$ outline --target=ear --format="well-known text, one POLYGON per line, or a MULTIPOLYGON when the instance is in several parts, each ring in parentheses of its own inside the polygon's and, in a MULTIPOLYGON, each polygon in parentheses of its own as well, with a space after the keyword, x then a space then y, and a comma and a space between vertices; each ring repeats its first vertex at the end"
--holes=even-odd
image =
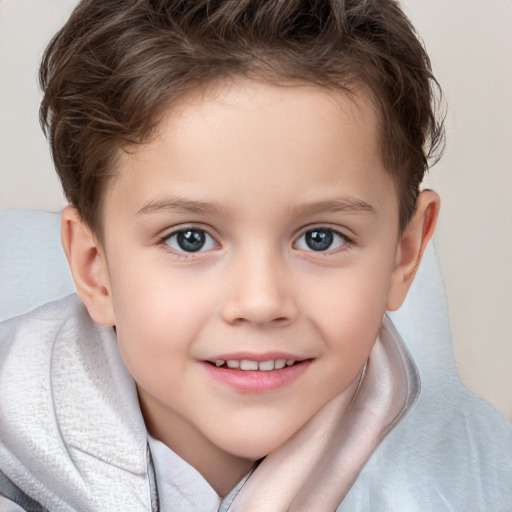
POLYGON ((422 258, 423 253, 434 232, 440 208, 440 200, 438 194, 431 190, 423 190, 418 196, 415 214, 402 233, 397 249, 395 265, 391 279, 387 300, 386 309, 391 311, 399 308, 402 304, 412 283, 422 258))
POLYGON ((90 315, 97 323, 107 326, 115 326, 115 317, 113 307, 110 281, 106 257, 102 245, 90 229, 81 219, 75 207, 67 206, 61 214, 61 232, 63 247, 67 257, 76 288, 90 315))

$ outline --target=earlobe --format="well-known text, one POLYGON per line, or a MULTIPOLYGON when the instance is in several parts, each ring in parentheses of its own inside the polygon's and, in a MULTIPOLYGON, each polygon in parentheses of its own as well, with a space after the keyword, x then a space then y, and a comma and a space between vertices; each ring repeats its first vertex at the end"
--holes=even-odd
POLYGON ((102 325, 111 326, 115 325, 115 320, 108 269, 105 253, 101 244, 91 230, 81 219, 75 208, 68 206, 63 211, 61 217, 61 233, 63 246, 73 277, 76 289, 93 320, 102 325))
POLYGON ((424 251, 434 232, 440 208, 440 200, 438 194, 431 190, 424 190, 418 195, 416 212, 402 233, 397 250, 395 266, 392 276, 387 300, 386 309, 391 311, 399 308, 403 303, 421 261, 424 251))

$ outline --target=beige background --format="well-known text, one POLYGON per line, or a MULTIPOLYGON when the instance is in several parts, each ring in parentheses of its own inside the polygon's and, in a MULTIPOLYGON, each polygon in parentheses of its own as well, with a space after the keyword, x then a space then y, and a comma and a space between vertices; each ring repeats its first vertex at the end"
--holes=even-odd
MULTIPOLYGON (((403 0, 403 5, 424 40, 443 88, 449 108, 447 120, 448 144, 444 158, 433 170, 426 184, 440 192, 443 204, 436 242, 447 284, 456 355, 461 375, 466 384, 493 404, 512 421, 512 205, 512 50, 512 1, 506 0, 403 0)), ((0 0, 0 208, 20 207, 58 210, 65 204, 51 164, 46 143, 40 131, 37 116, 39 94, 36 83, 36 71, 43 47, 75 4, 75 0, 0 0)))

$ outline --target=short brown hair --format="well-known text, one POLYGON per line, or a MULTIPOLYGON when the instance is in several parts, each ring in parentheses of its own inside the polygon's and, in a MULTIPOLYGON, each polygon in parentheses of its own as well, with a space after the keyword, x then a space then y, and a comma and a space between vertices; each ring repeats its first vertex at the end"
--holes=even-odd
POLYGON ((352 92, 361 85, 370 93, 379 116, 382 150, 384 161, 397 186, 401 228, 405 226, 414 212, 417 195, 430 159, 443 142, 443 128, 435 113, 439 87, 432 73, 429 58, 410 23, 395 0, 82 0, 66 23, 49 44, 40 67, 40 81, 44 94, 40 112, 42 126, 50 141, 54 162, 68 200, 76 207, 84 221, 96 232, 101 230, 102 193, 115 174, 115 162, 120 150, 147 141, 165 109, 188 91, 224 77, 241 76, 274 82, 296 80, 352 92))

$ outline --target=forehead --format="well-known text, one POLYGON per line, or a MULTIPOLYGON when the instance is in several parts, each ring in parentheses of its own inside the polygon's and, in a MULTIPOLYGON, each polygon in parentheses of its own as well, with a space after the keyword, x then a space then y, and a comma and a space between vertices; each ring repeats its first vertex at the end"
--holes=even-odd
POLYGON ((136 210, 168 193, 203 200, 201 195, 215 192, 216 198, 227 203, 234 202, 233 194, 247 194, 251 201, 246 201, 247 208, 254 203, 254 196, 266 201, 282 201, 282 187, 288 190, 287 198, 292 204, 294 196, 304 202, 320 200, 335 189, 346 195, 361 194, 377 203, 386 199, 386 191, 392 193, 395 203, 394 188, 382 162, 377 116, 370 98, 362 92, 349 94, 312 85, 298 84, 277 85, 247 80, 218 83, 205 90, 192 92, 167 111, 160 122, 156 135, 150 142, 121 155, 118 166, 118 175, 105 199, 108 206, 114 193, 122 193, 124 205, 136 210), (197 184, 204 184, 202 191, 197 184))

